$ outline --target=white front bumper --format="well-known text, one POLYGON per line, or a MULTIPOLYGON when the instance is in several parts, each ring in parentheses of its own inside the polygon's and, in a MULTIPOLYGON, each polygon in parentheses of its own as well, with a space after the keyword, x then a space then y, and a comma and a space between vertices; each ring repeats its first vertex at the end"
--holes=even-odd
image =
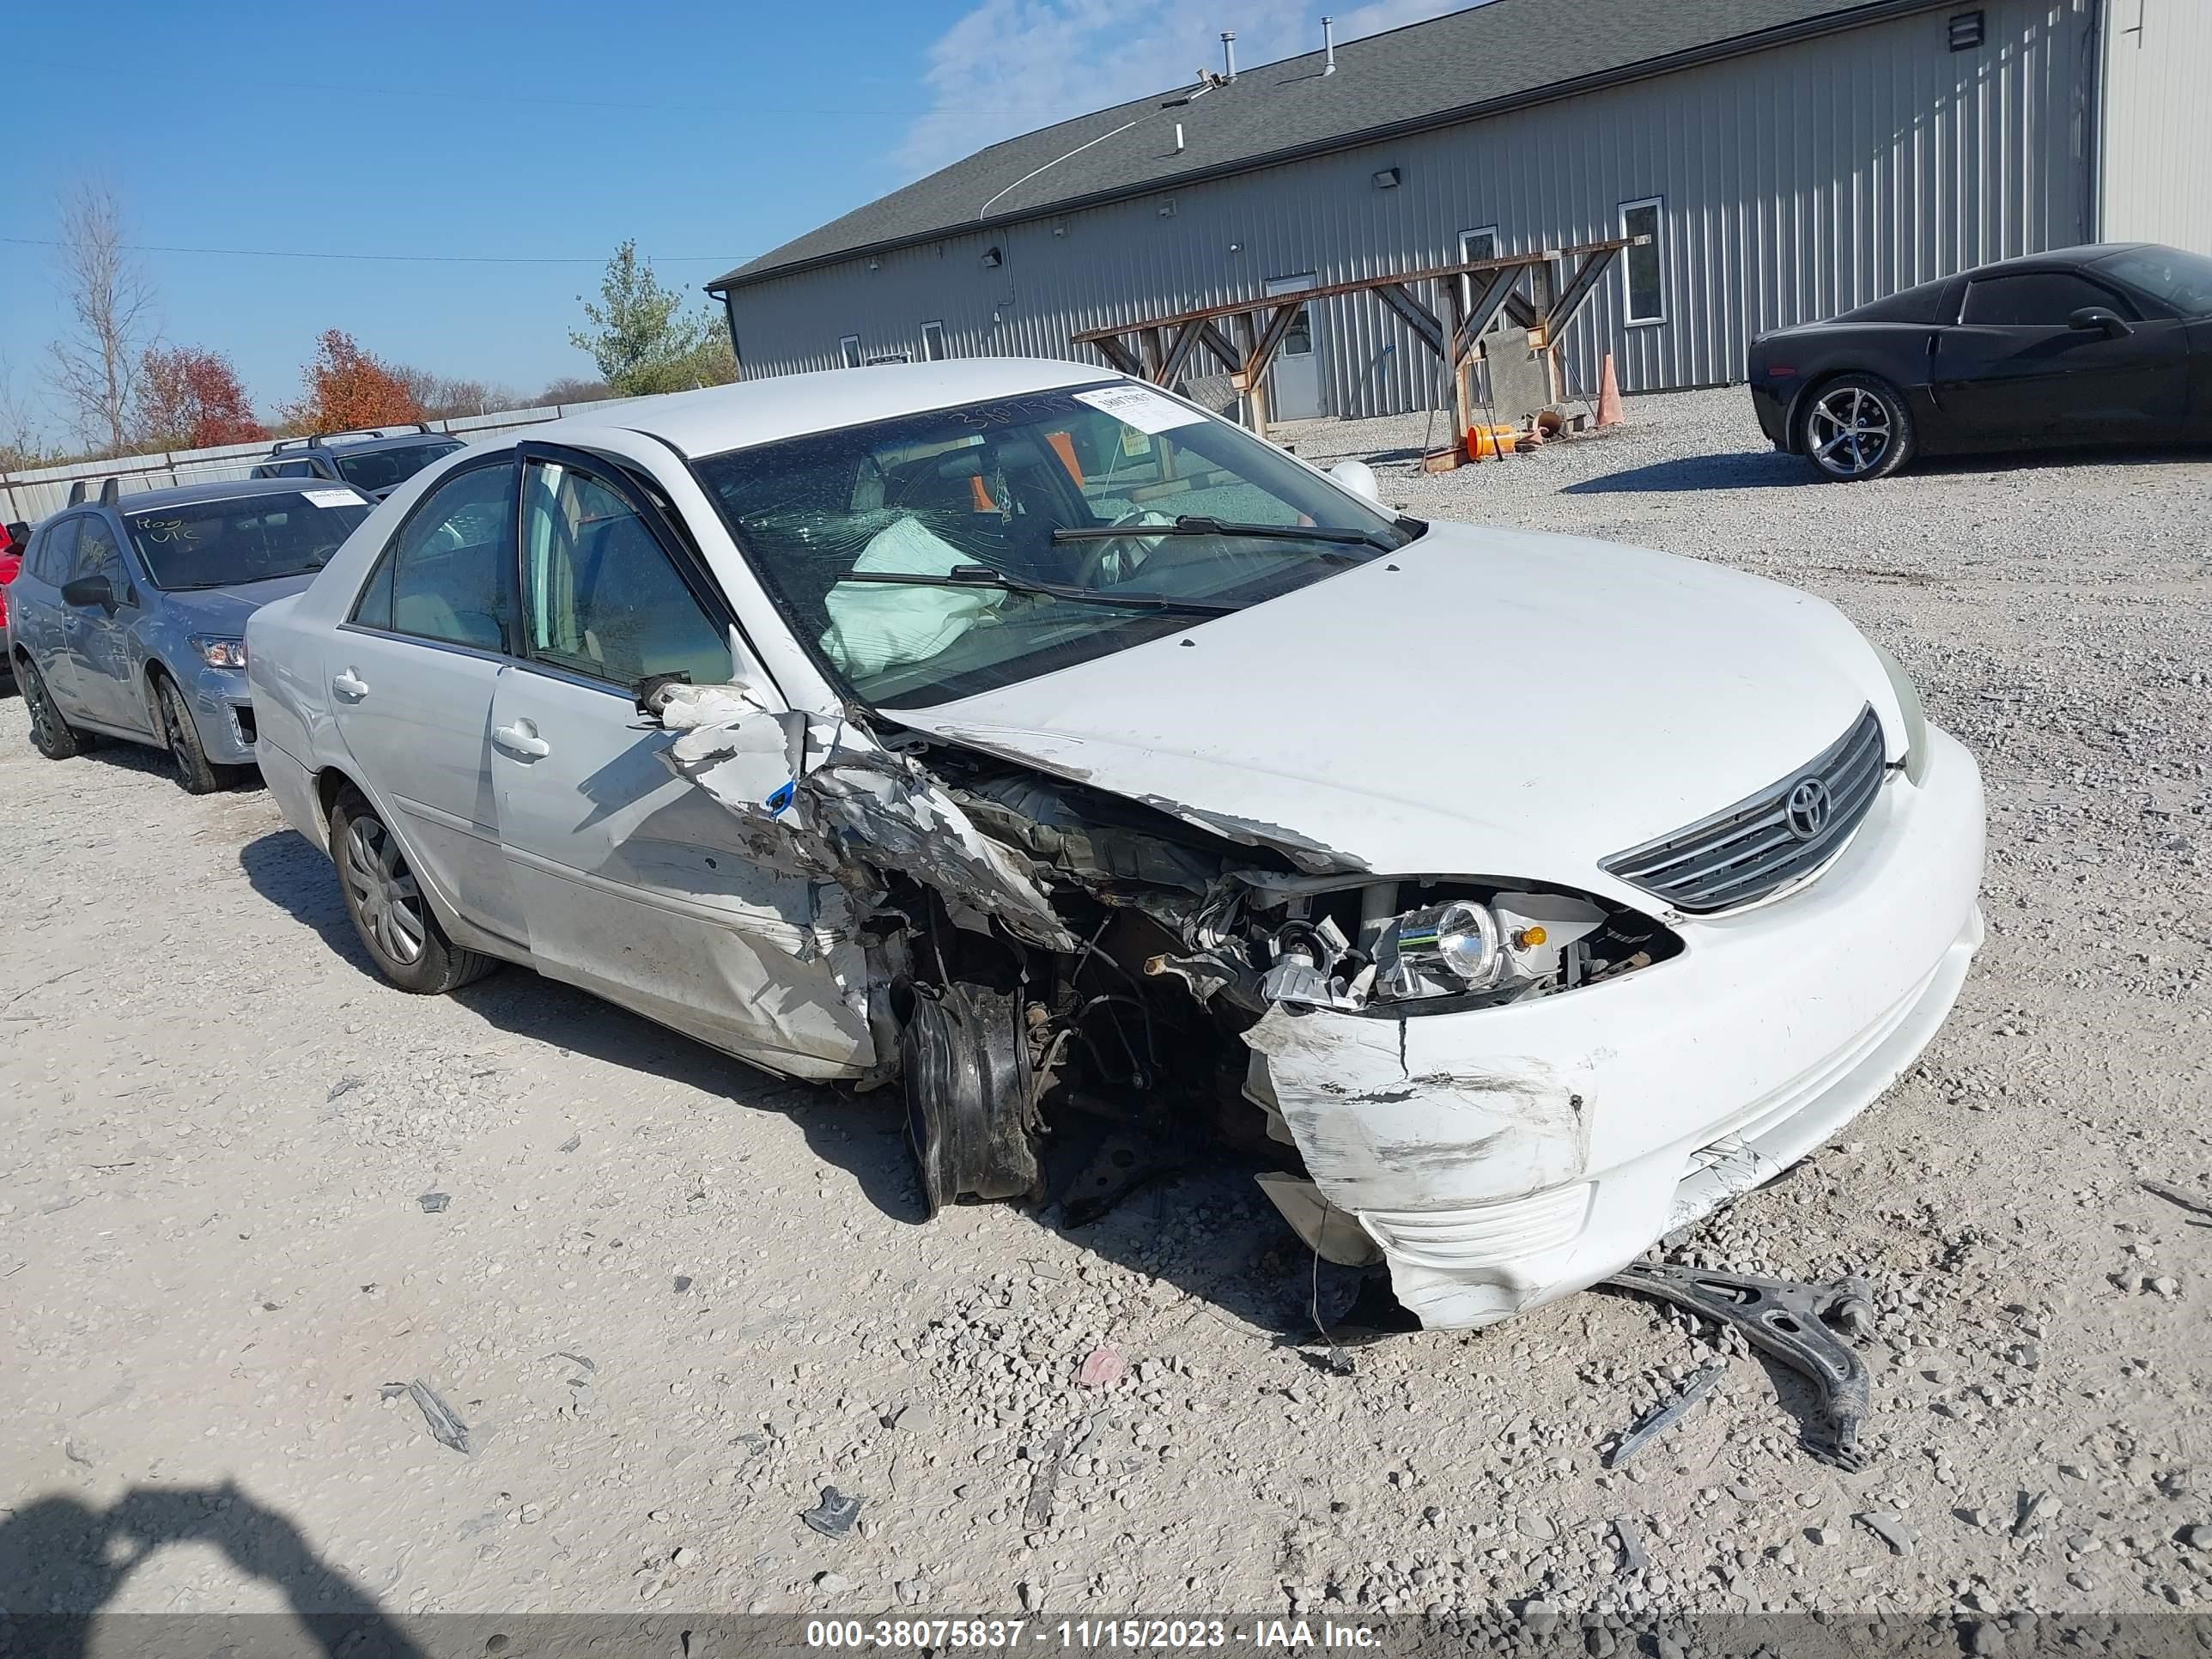
POLYGON ((1246 1037, 1255 1053, 1253 1093, 1279 1111, 1322 1197, 1357 1218, 1389 1262, 1397 1298, 1431 1328, 1477 1328, 1597 1282, 1661 1237, 1778 1174, 1838 1131, 1892 1084, 1929 1042, 1955 1000, 1983 933, 1977 897, 1983 862, 1984 805, 1973 757, 1948 735, 1931 730, 1932 765, 1918 787, 1893 774, 1850 845, 1813 884, 1785 898, 1732 915, 1679 921, 1682 954, 1618 980, 1553 997, 1492 1009, 1398 1020, 1273 1009, 1246 1037))

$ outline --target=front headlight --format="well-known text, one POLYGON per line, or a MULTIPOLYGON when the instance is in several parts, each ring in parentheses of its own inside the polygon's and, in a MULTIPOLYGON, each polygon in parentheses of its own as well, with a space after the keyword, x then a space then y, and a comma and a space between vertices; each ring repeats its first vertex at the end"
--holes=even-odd
POLYGON ((1370 878, 1354 888, 1306 878, 1261 878, 1247 880, 1257 904, 1244 912, 1234 902, 1202 929, 1183 934, 1190 957, 1160 956, 1146 962, 1147 973, 1205 969, 1202 998, 1218 989, 1259 1012, 1275 1003, 1380 1015, 1450 1012, 1566 991, 1618 976, 1679 954, 1680 939, 1646 915, 1583 894, 1470 878, 1370 878))
POLYGON ((1930 758, 1927 722, 1916 686, 1895 657, 1881 645, 1869 642, 1883 665, 1902 714, 1907 742, 1905 769, 1907 780, 1917 787, 1924 781, 1930 758))
POLYGON ((191 642, 208 665, 219 668, 243 670, 246 665, 246 647, 243 639, 234 637, 194 636, 191 642))
POLYGON ((1405 914, 1382 929, 1377 958, 1382 981, 1392 995, 1407 996, 1487 990, 1496 983, 1504 963, 1498 921, 1488 906, 1462 899, 1405 914), (1424 980, 1444 986, 1442 993, 1424 988, 1424 980))

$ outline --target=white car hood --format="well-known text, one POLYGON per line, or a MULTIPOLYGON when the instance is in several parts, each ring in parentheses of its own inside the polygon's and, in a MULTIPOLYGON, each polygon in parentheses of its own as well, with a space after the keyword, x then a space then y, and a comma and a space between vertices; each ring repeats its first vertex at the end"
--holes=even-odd
POLYGON ((1492 874, 1625 891, 1595 869, 1601 859, 1686 825, 1772 785, 1828 747, 1871 702, 1900 751, 1899 715, 1879 659, 1839 611, 1807 593, 1699 561, 1583 538, 1441 523, 1407 549, 1243 611, 1010 687, 928 708, 883 711, 906 726, 1180 812, 1194 822, 1232 820, 1312 842, 1378 874, 1492 874))

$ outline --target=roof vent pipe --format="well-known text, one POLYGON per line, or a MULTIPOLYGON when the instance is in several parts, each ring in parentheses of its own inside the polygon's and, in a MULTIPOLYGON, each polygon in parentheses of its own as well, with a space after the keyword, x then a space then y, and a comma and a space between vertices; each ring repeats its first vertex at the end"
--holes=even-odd
POLYGON ((1177 154, 1182 153, 1185 148, 1184 131, 1182 122, 1174 125, 1174 152, 1177 154))
POLYGON ((1235 51, 1236 33, 1232 30, 1222 32, 1219 37, 1223 44, 1224 57, 1224 79, 1232 82, 1237 78, 1237 71, 1235 51))
POLYGON ((1332 75, 1337 71, 1334 46, 1332 17, 1325 15, 1321 20, 1324 36, 1325 55, 1324 76, 1332 75))

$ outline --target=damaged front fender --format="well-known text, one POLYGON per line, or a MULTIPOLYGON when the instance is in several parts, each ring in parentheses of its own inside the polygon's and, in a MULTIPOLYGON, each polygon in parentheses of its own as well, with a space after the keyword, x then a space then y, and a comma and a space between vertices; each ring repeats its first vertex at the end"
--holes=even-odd
POLYGON ((1029 874, 1018 868, 1008 851, 982 834, 951 796, 915 760, 888 749, 853 720, 771 710, 739 687, 696 687, 678 683, 659 687, 647 699, 648 710, 682 735, 662 753, 670 769, 728 808, 744 827, 747 852, 772 868, 842 881, 864 902, 884 896, 892 877, 906 877, 937 892, 955 916, 977 914, 994 919, 1021 941, 1050 950, 1073 950, 1077 943, 1029 874))

